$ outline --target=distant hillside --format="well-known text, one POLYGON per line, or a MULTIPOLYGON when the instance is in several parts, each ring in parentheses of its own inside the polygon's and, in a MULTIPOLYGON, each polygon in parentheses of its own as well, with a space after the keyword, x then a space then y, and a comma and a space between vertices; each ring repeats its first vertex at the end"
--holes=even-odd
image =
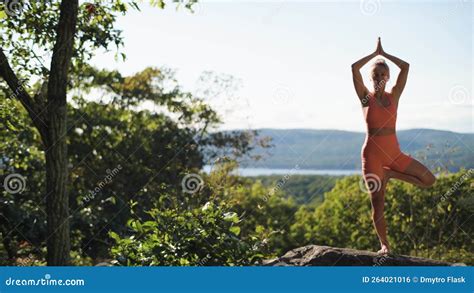
POLYGON ((265 186, 272 188, 278 187, 287 197, 292 197, 297 204, 306 204, 312 206, 316 206, 323 202, 324 198, 324 193, 330 191, 334 186, 337 180, 344 176, 314 175, 292 175, 285 179, 284 176, 276 175, 271 175, 269 176, 261 176, 249 177, 249 180, 260 181, 265 186))
MULTIPOLYGON (((256 162, 245 162, 244 167, 277 168, 295 168, 296 164, 301 169, 357 169, 361 167, 360 157, 361 149, 365 139, 365 133, 335 130, 293 129, 259 129, 260 136, 269 136, 273 138, 273 148, 264 151, 258 150, 254 153, 263 155, 266 159, 256 162)), ((469 168, 474 168, 474 133, 460 133, 430 129, 411 129, 398 131, 397 135, 402 151, 421 161, 433 170, 435 168, 447 168, 451 171, 457 171, 460 167, 469 168)))

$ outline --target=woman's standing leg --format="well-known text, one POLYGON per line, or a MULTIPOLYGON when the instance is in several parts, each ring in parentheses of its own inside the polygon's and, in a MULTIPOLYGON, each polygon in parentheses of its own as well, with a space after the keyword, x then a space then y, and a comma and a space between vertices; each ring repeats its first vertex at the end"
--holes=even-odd
POLYGON ((365 161, 363 170, 363 174, 371 202, 371 213, 373 224, 380 242, 381 248, 377 253, 389 253, 390 248, 387 237, 387 227, 384 215, 385 192, 386 182, 386 175, 381 163, 375 159, 365 161))
POLYGON ((385 186, 382 185, 379 191, 374 191, 370 192, 371 199, 372 213, 372 217, 373 223, 381 245, 381 249, 377 252, 382 253, 388 253, 390 250, 390 248, 387 237, 387 227, 384 215, 385 193, 385 186))

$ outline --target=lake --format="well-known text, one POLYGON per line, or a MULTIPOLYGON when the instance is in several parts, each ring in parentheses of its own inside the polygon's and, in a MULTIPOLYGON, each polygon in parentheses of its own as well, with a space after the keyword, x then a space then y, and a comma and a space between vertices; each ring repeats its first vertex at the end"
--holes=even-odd
MULTIPOLYGON (((258 176, 263 175, 288 175, 286 174, 295 175, 333 175, 331 176, 348 175, 361 174, 361 170, 342 170, 336 169, 326 170, 322 169, 318 170, 314 169, 280 169, 258 168, 240 168, 237 170, 237 174, 246 177, 258 176)), ((203 169, 204 172, 209 173, 211 169, 211 165, 206 165, 203 169)))

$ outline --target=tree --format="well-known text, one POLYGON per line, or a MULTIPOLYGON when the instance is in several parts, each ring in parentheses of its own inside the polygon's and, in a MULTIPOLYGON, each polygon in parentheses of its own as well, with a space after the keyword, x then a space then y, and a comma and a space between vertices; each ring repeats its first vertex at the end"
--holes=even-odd
POLYGON ((47 260, 49 265, 67 265, 69 260, 70 243, 69 232, 69 222, 67 188, 67 155, 66 136, 67 132, 66 121, 66 93, 69 67, 72 57, 78 10, 78 0, 61 1, 59 21, 56 30, 56 39, 52 56, 46 96, 38 95, 33 99, 24 88, 21 82, 13 71, 2 48, 0 46, 0 74, 15 93, 27 111, 41 135, 45 150, 46 162, 46 190, 48 222, 48 251, 47 260), (47 99, 47 105, 45 109, 37 101, 47 99))
MULTIPOLYGON (((114 43, 118 48, 122 43, 121 32, 113 29, 117 12, 124 14, 128 8, 140 9, 134 0, 124 4, 120 0, 103 2, 85 3, 79 7, 78 0, 64 0, 59 3, 55 1, 45 1, 17 2, 13 5, 3 0, 3 17, 8 16, 0 25, 0 75, 13 93, 12 97, 17 98, 26 110, 41 137, 46 161, 46 202, 48 219, 47 260, 48 265, 69 265, 70 242, 67 185, 68 171, 67 146, 67 90, 74 86, 69 81, 69 75, 71 71, 79 72, 87 63, 98 48, 108 49, 109 43, 114 43), (48 53, 52 51, 51 58, 42 56, 41 51, 48 53), (51 59, 49 68, 43 65, 43 61, 51 59), (30 93, 33 88, 37 90, 35 94, 30 93), (29 83, 33 83, 29 89, 29 83)), ((164 8, 164 1, 151 1, 154 5, 164 8)), ((185 1, 185 7, 189 9, 196 0, 185 1)))

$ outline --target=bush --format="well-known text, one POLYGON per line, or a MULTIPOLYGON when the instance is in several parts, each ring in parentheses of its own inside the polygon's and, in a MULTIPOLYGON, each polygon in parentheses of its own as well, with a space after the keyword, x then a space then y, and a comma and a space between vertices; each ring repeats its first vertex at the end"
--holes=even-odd
POLYGON ((153 209, 148 212, 151 219, 145 221, 137 219, 130 219, 127 224, 130 229, 130 235, 121 237, 113 231, 108 234, 115 240, 115 244, 111 249, 112 256, 116 259, 114 263, 118 265, 134 266, 138 265, 149 266, 157 265, 164 266, 180 266, 184 265, 197 266, 229 265, 230 266, 255 264, 265 256, 259 252, 256 239, 245 241, 239 238, 240 231, 238 214, 228 210, 223 206, 211 201, 200 207, 184 211, 179 208, 159 209, 153 209))

